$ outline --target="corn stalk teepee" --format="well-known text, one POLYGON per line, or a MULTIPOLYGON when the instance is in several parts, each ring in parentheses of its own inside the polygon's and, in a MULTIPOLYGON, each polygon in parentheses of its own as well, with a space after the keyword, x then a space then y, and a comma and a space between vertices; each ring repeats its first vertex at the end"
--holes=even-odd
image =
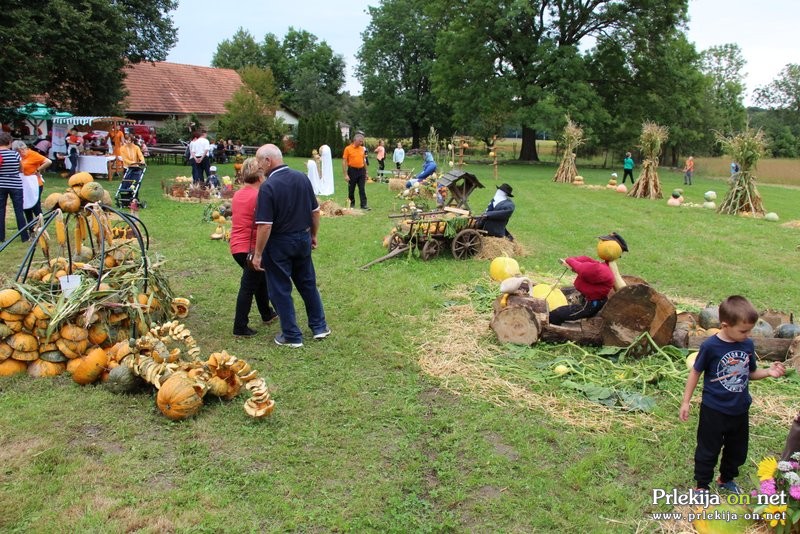
POLYGON ((561 142, 564 148, 564 153, 560 164, 554 177, 553 182, 559 182, 572 183, 574 179, 578 174, 575 162, 576 155, 575 151, 584 141, 584 133, 581 127, 567 117, 567 123, 562 133, 561 142))
POLYGON ((663 195, 657 169, 663 143, 667 140, 669 131, 667 127, 651 122, 645 122, 642 127, 642 132, 640 136, 640 147, 644 157, 641 174, 627 196, 638 198, 661 199, 663 195))
POLYGON ((766 154, 766 140, 762 130, 754 130, 748 127, 744 131, 732 136, 724 136, 717 133, 717 140, 721 143, 723 150, 733 158, 739 165, 740 170, 734 177, 730 187, 718 209, 718 213, 731 214, 740 214, 763 215, 764 211, 762 200, 756 186, 756 178, 752 171, 756 168, 758 160, 766 154))

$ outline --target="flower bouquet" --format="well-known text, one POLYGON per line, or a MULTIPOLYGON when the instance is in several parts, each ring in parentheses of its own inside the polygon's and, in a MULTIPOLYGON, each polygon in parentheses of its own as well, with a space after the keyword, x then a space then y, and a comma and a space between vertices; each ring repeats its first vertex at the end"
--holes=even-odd
POLYGON ((753 492, 751 496, 758 497, 758 503, 754 509, 773 531, 780 534, 800 533, 800 452, 795 452, 789 461, 779 461, 772 457, 764 458, 758 465, 759 490, 753 492))

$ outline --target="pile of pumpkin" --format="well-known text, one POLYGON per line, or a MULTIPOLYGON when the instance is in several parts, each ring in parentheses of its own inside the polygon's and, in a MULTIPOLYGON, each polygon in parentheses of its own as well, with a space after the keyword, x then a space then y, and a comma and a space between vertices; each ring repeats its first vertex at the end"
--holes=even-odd
MULTIPOLYGON (((786 314, 781 312, 765 311, 760 313, 760 316, 752 330, 751 335, 768 338, 793 339, 800 336, 800 326, 794 322, 793 314, 786 314)), ((718 307, 710 306, 701 309, 699 313, 681 313, 678 317, 679 329, 682 322, 690 336, 710 336, 719 332, 720 324, 718 307)))

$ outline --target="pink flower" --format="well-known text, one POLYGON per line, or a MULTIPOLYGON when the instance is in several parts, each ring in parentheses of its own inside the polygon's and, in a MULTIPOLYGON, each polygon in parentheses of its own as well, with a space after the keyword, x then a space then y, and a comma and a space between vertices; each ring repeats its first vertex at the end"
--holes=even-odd
POLYGON ((800 486, 796 485, 791 485, 790 488, 789 492, 791 497, 796 500, 800 500, 800 486))
POLYGON ((774 479, 769 479, 761 481, 760 486, 761 493, 765 495, 774 495, 776 492, 776 483, 774 479))

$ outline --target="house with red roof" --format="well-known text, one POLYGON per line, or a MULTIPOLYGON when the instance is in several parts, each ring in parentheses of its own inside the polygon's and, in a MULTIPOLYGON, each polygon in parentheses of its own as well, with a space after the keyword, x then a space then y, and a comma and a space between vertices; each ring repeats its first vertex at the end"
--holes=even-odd
MULTIPOLYGON (((124 84, 128 95, 123 103, 126 116, 148 125, 157 126, 170 117, 180 117, 195 114, 202 123, 207 124, 226 112, 224 105, 243 84, 239 75, 235 70, 164 62, 144 62, 127 66, 124 84)), ((296 126, 298 119, 297 115, 288 110, 280 108, 275 113, 287 124, 296 126)))

